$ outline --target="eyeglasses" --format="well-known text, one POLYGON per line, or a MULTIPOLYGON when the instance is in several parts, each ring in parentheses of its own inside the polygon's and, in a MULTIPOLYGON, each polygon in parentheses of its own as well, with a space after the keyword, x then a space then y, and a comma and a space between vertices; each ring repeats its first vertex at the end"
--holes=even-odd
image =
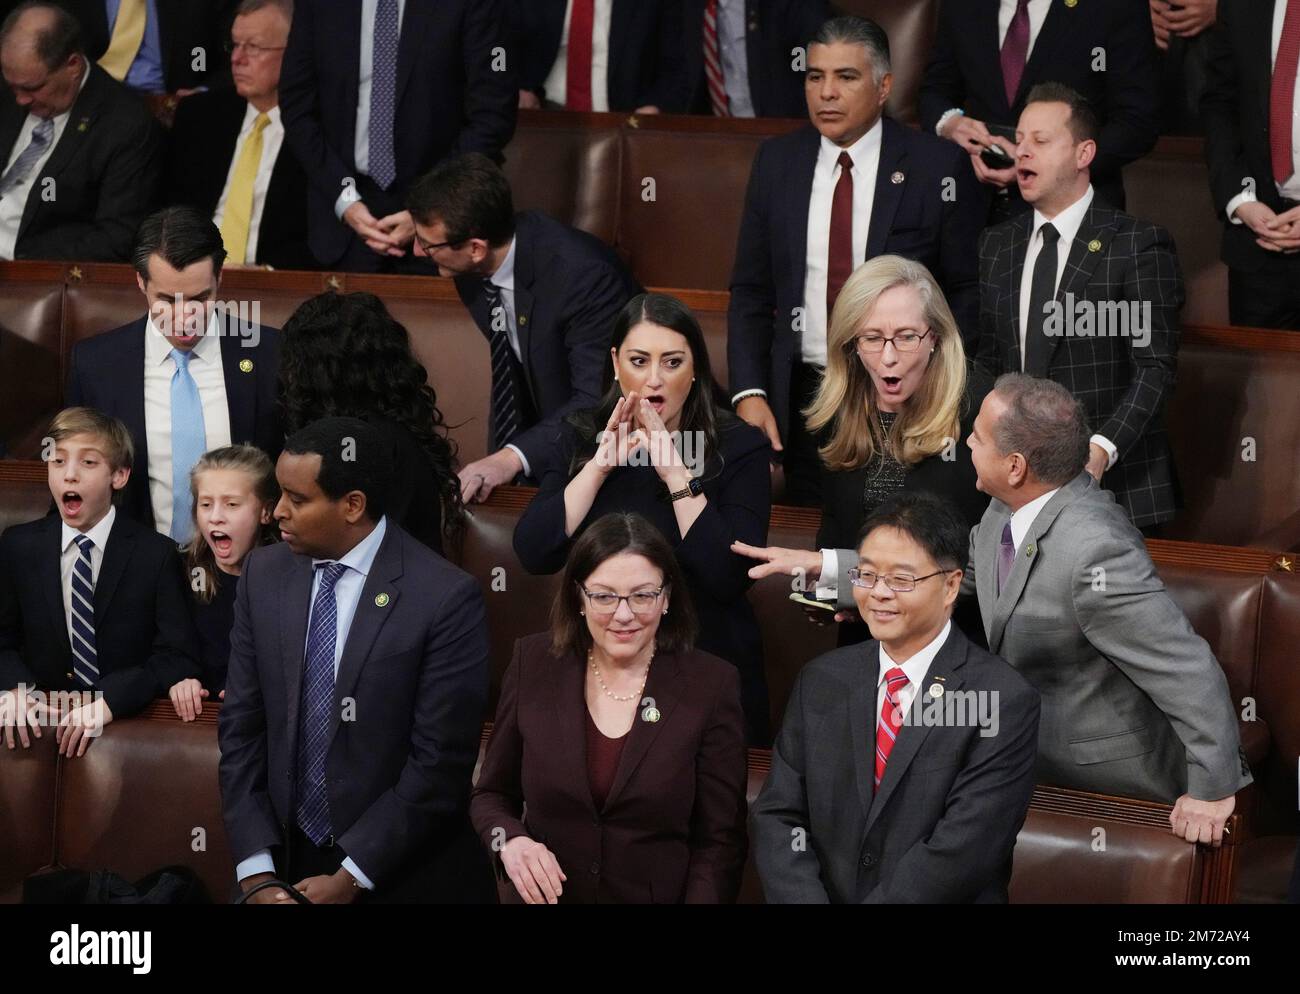
POLYGON ((924 333, 908 330, 901 331, 890 337, 874 334, 855 336, 850 343, 851 348, 861 353, 872 354, 883 352, 886 343, 892 343, 899 353, 908 353, 916 351, 924 338, 932 333, 929 328, 924 333))
POLYGON ((227 53, 232 55, 242 47, 249 58, 256 59, 269 52, 276 51, 283 51, 288 46, 263 46, 250 42, 236 42, 228 39, 224 44, 224 48, 227 53))
POLYGON ((613 614, 617 609, 620 602, 626 600, 633 613, 639 615, 650 615, 657 609, 658 603, 664 592, 664 588, 637 591, 629 595, 620 595, 607 591, 589 591, 584 587, 580 587, 588 601, 593 613, 603 615, 613 614))
POLYGON ((425 241, 417 234, 416 238, 425 254, 431 254, 438 249, 453 247, 463 244, 470 239, 468 237, 436 243, 429 243, 425 241))
POLYGON ((884 576, 873 571, 859 568, 851 568, 846 572, 852 585, 868 590, 873 590, 878 579, 884 579, 886 586, 895 593, 910 592, 914 590, 917 583, 932 577, 945 574, 954 570, 941 570, 919 577, 903 574, 884 576))

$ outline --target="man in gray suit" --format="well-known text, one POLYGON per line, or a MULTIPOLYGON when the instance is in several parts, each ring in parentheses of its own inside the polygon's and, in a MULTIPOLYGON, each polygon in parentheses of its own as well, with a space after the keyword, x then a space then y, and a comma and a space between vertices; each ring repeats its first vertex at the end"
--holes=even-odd
POLYGON ((902 493, 869 517, 849 578, 856 603, 871 629, 872 641, 834 650, 805 665, 797 679, 773 753, 771 771, 751 813, 751 839, 766 898, 770 903, 1006 902, 1012 851, 1032 794, 1040 704, 1038 693, 1004 661, 972 645, 951 622, 967 552, 967 525, 952 503, 929 494, 902 493))

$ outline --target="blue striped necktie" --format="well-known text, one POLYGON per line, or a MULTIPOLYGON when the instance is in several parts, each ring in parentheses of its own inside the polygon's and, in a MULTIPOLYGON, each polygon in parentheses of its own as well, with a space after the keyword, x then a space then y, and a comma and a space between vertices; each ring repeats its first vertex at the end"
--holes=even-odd
POLYGON ((47 149, 53 134, 53 119, 42 119, 37 123, 28 146, 23 150, 10 168, 0 179, 0 197, 5 196, 24 181, 47 149))
POLYGON ((383 189, 389 189, 396 177, 394 134, 398 49, 400 29, 398 0, 378 0, 375 16, 370 101, 368 174, 383 189))
POLYGON ((190 471, 204 454, 206 437, 202 405, 197 385, 188 368, 192 353, 173 348, 171 355, 176 367, 170 385, 171 419, 172 490, 173 511, 170 533, 172 538, 179 543, 188 542, 193 532, 190 480, 190 471))
POLYGON ((311 613, 302 686, 299 726, 297 824, 312 842, 318 846, 332 834, 325 775, 331 710, 334 701, 337 628, 337 608, 335 585, 349 567, 337 562, 317 564, 320 578, 311 613))
POLYGON ((100 678, 97 663, 94 612, 94 585, 91 555, 94 543, 87 535, 79 534, 73 538, 79 549, 79 555, 74 564, 71 581, 71 612, 73 671, 77 679, 87 687, 94 687, 100 678))
POLYGON ((515 369, 517 361, 510 343, 507 328, 508 319, 503 303, 499 287, 489 279, 484 279, 484 289, 488 307, 489 330, 488 334, 491 356, 492 391, 491 400, 491 448, 493 452, 504 447, 520 431, 517 395, 518 386, 515 369))

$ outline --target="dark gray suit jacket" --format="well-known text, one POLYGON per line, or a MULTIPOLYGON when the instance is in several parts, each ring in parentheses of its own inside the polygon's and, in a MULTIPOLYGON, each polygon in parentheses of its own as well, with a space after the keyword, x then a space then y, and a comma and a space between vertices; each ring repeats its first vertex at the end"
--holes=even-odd
POLYGON ((918 689, 917 701, 929 700, 931 686, 940 686, 948 700, 973 691, 984 695, 997 717, 996 734, 984 735, 976 722, 940 727, 904 723, 890 756, 878 791, 873 791, 879 646, 875 640, 831 651, 806 664, 795 683, 773 754, 771 771, 750 815, 751 842, 767 901, 774 903, 842 903, 951 902, 1006 903, 1013 848, 1032 794, 1039 711, 1039 694, 1003 661, 971 644, 954 624, 918 689))

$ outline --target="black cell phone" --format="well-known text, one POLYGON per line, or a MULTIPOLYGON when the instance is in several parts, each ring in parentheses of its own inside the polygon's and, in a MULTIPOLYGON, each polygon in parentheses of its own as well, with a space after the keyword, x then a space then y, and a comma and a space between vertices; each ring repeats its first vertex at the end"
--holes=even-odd
POLYGON ((981 151, 980 156, 983 163, 991 169, 1005 169, 1014 165, 1015 159, 1000 146, 996 145, 988 145, 981 151))

